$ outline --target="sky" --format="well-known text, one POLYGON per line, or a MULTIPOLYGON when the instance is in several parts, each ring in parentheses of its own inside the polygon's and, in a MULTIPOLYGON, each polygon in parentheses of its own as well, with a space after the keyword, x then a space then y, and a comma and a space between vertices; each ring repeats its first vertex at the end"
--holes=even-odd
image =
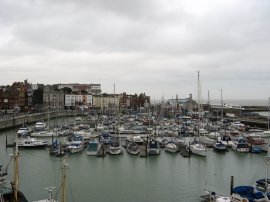
POLYGON ((207 99, 209 94, 211 99, 220 99, 222 94, 223 99, 268 99, 270 92, 270 0, 138 0, 134 1, 120 0, 0 0, 0 85, 9 85, 16 81, 22 81, 26 79, 32 83, 54 84, 61 83, 101 83, 102 92, 114 93, 114 83, 116 93, 145 93, 150 96, 152 100, 168 99, 177 97, 185 98, 192 94, 194 98, 198 97, 198 70, 200 74, 201 99, 207 99))

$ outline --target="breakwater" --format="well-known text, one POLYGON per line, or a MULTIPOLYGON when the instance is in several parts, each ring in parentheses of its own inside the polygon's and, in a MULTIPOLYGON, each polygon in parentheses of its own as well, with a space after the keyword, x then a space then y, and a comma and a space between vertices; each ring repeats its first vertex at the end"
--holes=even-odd
MULTIPOLYGON (((48 112, 43 112, 32 114, 15 114, 7 115, 0 117, 0 130, 2 130, 8 128, 18 127, 26 124, 26 125, 37 122, 38 121, 44 120, 53 119, 60 117, 75 116, 75 115, 74 111, 52 111, 48 112)), ((83 116, 86 115, 82 112, 78 112, 77 111, 76 116, 83 116)))

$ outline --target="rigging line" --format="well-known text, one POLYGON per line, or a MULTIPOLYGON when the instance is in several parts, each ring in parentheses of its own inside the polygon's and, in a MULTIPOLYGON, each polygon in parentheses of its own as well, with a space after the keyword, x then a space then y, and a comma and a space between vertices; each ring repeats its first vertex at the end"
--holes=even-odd
POLYGON ((8 162, 8 163, 3 170, 5 172, 7 172, 9 166, 13 158, 14 157, 11 157, 8 162))
POLYGON ((63 186, 62 182, 61 185, 55 195, 55 198, 57 198, 60 192, 62 187, 63 187, 63 186))

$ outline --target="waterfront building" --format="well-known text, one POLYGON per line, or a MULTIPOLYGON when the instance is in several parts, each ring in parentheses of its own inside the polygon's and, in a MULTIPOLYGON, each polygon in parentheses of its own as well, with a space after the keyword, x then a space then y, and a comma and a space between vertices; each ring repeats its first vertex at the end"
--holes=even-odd
POLYGON ((69 84, 58 84, 58 88, 59 90, 65 88, 70 88, 74 93, 79 94, 83 92, 87 92, 85 93, 95 95, 100 95, 101 93, 101 85, 99 84, 82 84, 76 83, 73 83, 69 84))
POLYGON ((59 90, 53 86, 49 85, 45 85, 47 86, 44 86, 43 99, 43 107, 47 109, 51 109, 55 110, 57 109, 59 110, 64 108, 64 102, 65 96, 63 91, 59 90))
POLYGON ((150 96, 145 95, 145 93, 141 93, 140 95, 135 94, 133 95, 126 94, 125 92, 120 95, 120 104, 121 108, 123 108, 136 109, 140 107, 149 108, 150 104, 150 96))
POLYGON ((189 97, 187 98, 181 99, 175 98, 177 99, 170 99, 166 102, 173 108, 176 109, 180 109, 180 108, 187 111, 197 111, 198 105, 196 102, 196 101, 193 100, 192 95, 193 94, 189 94, 189 97))
POLYGON ((24 108, 26 101, 26 92, 24 84, 21 82, 15 82, 11 85, 13 86, 4 86, 0 87, 0 108, 3 109, 14 109, 15 107, 24 108))
POLYGON ((65 94, 65 107, 70 107, 81 106, 85 106, 89 107, 93 105, 93 96, 88 94, 84 95, 80 94, 79 95, 71 94, 65 94))
POLYGON ((120 96, 116 94, 105 94, 105 93, 101 95, 97 95, 93 96, 93 107, 99 109, 114 109, 119 108, 120 98, 120 96))

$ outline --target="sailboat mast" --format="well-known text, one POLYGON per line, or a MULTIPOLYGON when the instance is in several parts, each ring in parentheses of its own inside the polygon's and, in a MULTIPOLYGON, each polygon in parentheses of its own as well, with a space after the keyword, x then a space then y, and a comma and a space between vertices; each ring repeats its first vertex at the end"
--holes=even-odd
POLYGON ((198 81, 196 82, 198 82, 197 86, 198 84, 198 119, 199 123, 198 136, 200 136, 200 127, 201 121, 200 120, 201 106, 201 100, 200 95, 201 97, 200 92, 201 94, 200 83, 200 71, 198 71, 198 79, 197 77, 198 81))
POLYGON ((223 119, 223 94, 222 96, 223 90, 221 88, 221 119, 223 119))
POLYGON ((18 149, 18 138, 16 134, 16 141, 15 146, 16 144, 13 156, 14 160, 14 182, 13 186, 14 198, 14 202, 17 202, 18 200, 18 196, 19 180, 19 165, 18 160, 19 156, 18 149))
POLYGON ((270 112, 270 96, 268 99, 268 131, 270 129, 269 126, 270 112))

